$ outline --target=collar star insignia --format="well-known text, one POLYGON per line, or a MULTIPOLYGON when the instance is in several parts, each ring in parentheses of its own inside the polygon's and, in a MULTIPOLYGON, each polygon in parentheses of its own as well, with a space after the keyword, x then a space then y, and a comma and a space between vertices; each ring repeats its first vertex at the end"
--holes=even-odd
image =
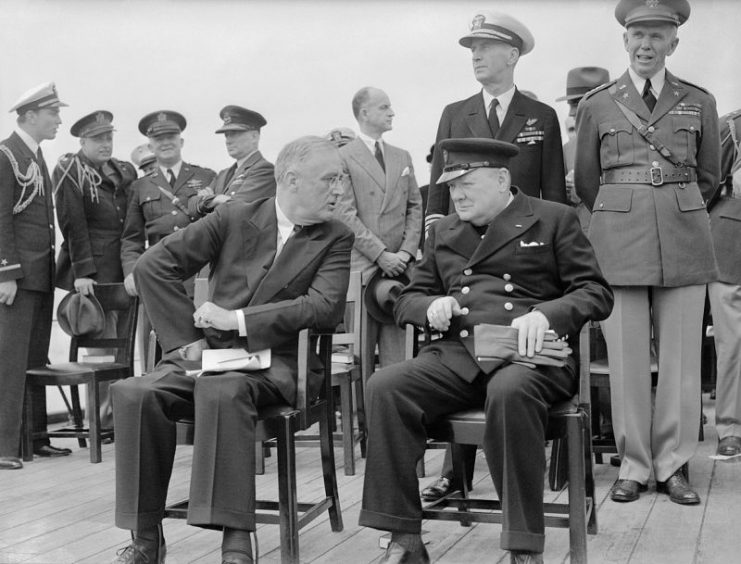
POLYGON ((621 96, 625 99, 628 99, 629 97, 629 96, 628 92, 626 92, 621 96))
POLYGON ((8 263, 7 259, 2 259, 2 261, 0 261, 0 266, 6 266, 8 263))

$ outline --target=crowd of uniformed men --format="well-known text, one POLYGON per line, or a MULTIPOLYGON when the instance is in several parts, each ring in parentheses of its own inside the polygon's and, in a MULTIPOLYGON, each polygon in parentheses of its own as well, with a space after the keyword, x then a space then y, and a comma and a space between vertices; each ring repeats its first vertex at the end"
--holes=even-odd
MULTIPOLYGON (((0 147, 0 469, 20 469, 19 450, 25 369, 47 363, 55 286, 89 297, 98 283, 120 283, 143 300, 145 335, 153 325, 162 347, 162 359, 152 373, 103 390, 102 424, 116 427, 117 524, 136 533, 116 562, 164 562, 165 544, 160 524, 174 448, 171 413, 191 412, 214 423, 196 434, 190 523, 224 528, 223 563, 253 562, 249 531, 254 530, 254 487, 239 487, 255 460, 245 433, 252 432, 257 406, 293 399, 296 329, 340 323, 349 270, 361 271, 381 367, 367 383, 368 457, 361 524, 393 532, 383 562, 429 562, 420 534, 420 498, 414 465, 424 453, 425 422, 455 410, 482 405, 488 414, 484 453, 507 516, 500 541, 515 562, 542 562, 544 539, 542 502, 544 422, 547 406, 574 393, 575 362, 544 362, 543 338, 549 329, 573 345, 583 323, 601 320, 610 366, 611 422, 621 468, 610 495, 618 503, 637 500, 653 475, 658 490, 680 505, 701 503, 685 472, 697 446, 700 411, 700 355, 706 294, 711 307, 717 356, 716 420, 719 456, 741 456, 741 263, 737 241, 741 224, 741 110, 719 118, 711 93, 668 72, 664 63, 678 46, 678 29, 691 14, 687 0, 620 0, 615 8, 630 66, 615 80, 600 66, 572 68, 567 74, 568 142, 563 146, 555 110, 514 86, 517 61, 535 47, 527 26, 507 14, 479 11, 459 44, 471 51, 474 76, 483 90, 444 108, 431 154, 430 186, 418 187, 409 153, 382 140, 394 117, 388 94, 377 88, 360 88, 350 104, 359 129, 336 128, 323 138, 306 136, 286 145, 273 166, 259 151, 260 132, 267 122, 260 113, 232 104, 221 109, 219 129, 234 165, 218 173, 181 159, 186 117, 173 110, 154 111, 140 119, 138 130, 149 139, 130 154, 136 166, 113 157, 113 114, 101 109, 79 118, 70 129, 81 148, 61 156, 50 175, 39 144, 56 136, 63 104, 52 82, 27 91, 14 105, 18 126, 0 147), (206 347, 273 348, 272 364, 262 381, 239 372, 193 381, 184 373, 206 347), (517 350, 496 361, 478 359, 473 352, 473 328, 483 322, 517 328, 517 350), (443 334, 415 358, 404 360, 399 327, 408 322, 443 334), (194 276, 208 265, 210 300, 195 309, 192 303, 194 276), (221 435, 237 436, 226 453, 211 452, 221 435), (54 208, 64 240, 56 253, 54 208), (651 362, 658 364, 658 379, 652 396, 651 362)), ((45 390, 33 389, 34 454, 49 457, 71 454, 46 439, 45 390)), ((439 478, 422 490, 421 499, 434 500, 450 491, 450 456, 439 478)))

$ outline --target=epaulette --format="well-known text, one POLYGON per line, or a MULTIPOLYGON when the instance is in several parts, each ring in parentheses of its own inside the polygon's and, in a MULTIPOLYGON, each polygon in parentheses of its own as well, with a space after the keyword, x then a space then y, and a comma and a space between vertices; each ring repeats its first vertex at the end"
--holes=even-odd
POLYGON ((118 165, 125 180, 131 181, 136 180, 138 176, 135 168, 133 164, 127 161, 123 161, 113 158, 111 159, 118 165))
POLYGON ((62 166, 66 166, 75 158, 76 154, 74 153, 65 153, 60 156, 58 160, 58 164, 62 166))
POLYGON ((682 83, 697 89, 707 94, 712 96, 712 94, 706 89, 705 88, 688 81, 681 78, 676 77, 677 80, 682 83))
POLYGON ((614 79, 595 88, 589 91, 584 95, 582 99, 585 100, 591 96, 614 85, 617 81, 617 79, 614 79))

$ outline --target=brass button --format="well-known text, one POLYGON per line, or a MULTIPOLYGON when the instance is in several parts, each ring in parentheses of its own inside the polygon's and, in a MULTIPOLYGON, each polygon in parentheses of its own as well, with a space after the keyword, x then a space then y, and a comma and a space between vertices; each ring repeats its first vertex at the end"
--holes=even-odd
POLYGON ((514 287, 513 286, 513 285, 509 283, 505 285, 504 288, 506 292, 512 292, 514 287))
POLYGON ((649 147, 651 150, 655 150, 655 146, 652 144, 650 144, 649 147))
POLYGON ((461 310, 461 315, 468 315, 470 310, 469 309, 468 307, 463 307, 461 310))
POLYGON ((171 213, 173 215, 177 215, 177 211, 176 210, 172 210, 171 213))
POLYGON ((654 161, 650 164, 652 164, 652 167, 657 167, 659 166, 659 162, 658 161, 654 161))
POLYGON ((503 278, 505 281, 509 281, 511 279, 511 275, 507 273, 505 273, 504 275, 503 273, 503 278))
POLYGON ((654 126, 649 126, 648 129, 649 132, 654 132, 655 130, 654 126))
POLYGON ((461 331, 459 335, 460 335, 461 338, 465 338, 469 336, 469 332, 465 329, 461 331))
POLYGON ((472 274, 472 269, 468 268, 463 271, 463 273, 464 275, 469 276, 472 274))
POLYGON ((179 230, 179 226, 174 226, 173 230, 175 231, 179 230))
POLYGON ((461 293, 465 295, 469 293, 470 292, 470 288, 466 286, 461 289, 461 293))
POLYGON ((504 305, 504 309, 508 311, 511 311, 513 308, 514 307, 512 303, 510 302, 506 302, 504 305))
POLYGON ((604 203, 602 201, 599 205, 599 208, 603 208, 604 207, 604 203))

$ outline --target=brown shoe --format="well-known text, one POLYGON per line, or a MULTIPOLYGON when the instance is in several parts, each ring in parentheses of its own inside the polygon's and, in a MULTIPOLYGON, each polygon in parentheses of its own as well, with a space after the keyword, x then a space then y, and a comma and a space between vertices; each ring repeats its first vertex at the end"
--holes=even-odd
POLYGON ((396 542, 391 542, 387 548, 383 558, 380 560, 379 564, 430 564, 429 554, 423 544, 421 550, 412 552, 407 550, 396 542))
POLYGON ((166 547, 162 531, 162 526, 158 525, 158 543, 143 542, 135 538, 132 541, 129 545, 119 550, 112 564, 164 564, 166 553, 166 547))
POLYGON ((631 502, 637 500, 641 491, 646 491, 647 486, 638 482, 638 481, 626 479, 617 479, 611 490, 611 500, 618 502, 631 502))
POLYGON ((681 469, 678 469, 666 482, 657 482, 656 490, 660 493, 666 493, 670 496, 670 500, 675 503, 683 505, 695 505, 700 503, 700 497, 690 486, 681 469))
POLYGON ((435 501, 447 495, 451 489, 451 480, 445 476, 441 476, 437 480, 426 487, 421 492, 421 498, 425 501, 435 501))
POLYGON ((724 438, 720 440, 717 449, 717 454, 727 456, 733 456, 741 454, 741 437, 737 436, 730 436, 724 438))
POLYGON ((543 564, 544 562, 542 553, 523 551, 510 551, 510 564, 543 564))

